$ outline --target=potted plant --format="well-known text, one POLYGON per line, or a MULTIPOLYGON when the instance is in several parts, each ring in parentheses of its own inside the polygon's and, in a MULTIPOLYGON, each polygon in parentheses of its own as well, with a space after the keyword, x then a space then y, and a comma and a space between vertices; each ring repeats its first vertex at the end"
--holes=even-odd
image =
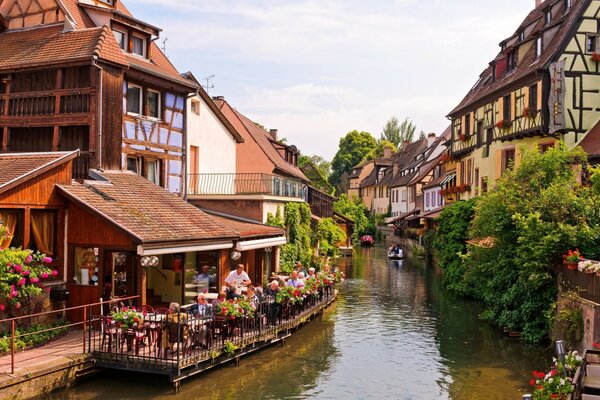
POLYGON ((143 321, 143 317, 141 313, 137 311, 135 307, 127 308, 129 307, 123 307, 122 309, 111 312, 110 319, 119 327, 126 329, 128 329, 139 323, 143 321))
POLYGON ((547 373, 534 371, 532 375, 533 376, 529 383, 534 387, 533 398, 535 399, 567 399, 570 394, 574 392, 574 387, 571 376, 566 378, 560 375, 557 368, 553 368, 547 373))
POLYGON ((580 272, 583 272, 588 274, 592 274, 596 273, 598 265, 597 263, 591 260, 583 260, 578 263, 577 268, 580 272))
POLYGON ((593 62, 599 62, 600 60, 600 54, 599 54, 595 52, 593 52, 590 57, 593 62))
POLYGON ((522 117, 527 118, 534 118, 537 114, 538 111, 529 107, 525 107, 525 108, 522 113, 522 117))
POLYGON ((567 254, 563 255, 563 263, 567 265, 569 270, 577 270, 578 267, 578 263, 583 260, 583 258, 580 253, 578 249, 574 250, 576 251, 568 250, 567 254))

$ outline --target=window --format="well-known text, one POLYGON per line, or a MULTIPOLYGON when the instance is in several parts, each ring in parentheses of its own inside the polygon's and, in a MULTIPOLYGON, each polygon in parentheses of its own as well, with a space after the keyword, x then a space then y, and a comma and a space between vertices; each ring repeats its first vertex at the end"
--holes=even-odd
POLYGON ((520 31, 518 36, 519 40, 519 42, 523 42, 525 39, 525 33, 524 31, 520 31))
POLYGON ((161 165, 160 160, 152 160, 146 162, 146 173, 144 176, 150 181, 160 186, 161 184, 161 165))
POLYGON ((81 285, 91 285, 98 286, 98 258, 99 248, 91 248, 75 247, 73 261, 74 259, 73 283, 81 285))
POLYGON ((542 38, 541 36, 537 38, 536 39, 536 58, 540 57, 543 49, 542 44, 542 38))
POLYGON ((0 248, 8 248, 13 247, 17 248, 23 246, 24 237, 23 226, 23 213, 21 210, 5 209, 0 211, 0 222, 7 230, 11 237, 3 239, 0 239, 0 248))
POLYGON ((472 183, 472 169, 473 161, 474 160, 471 159, 467 160, 466 179, 465 183, 469 185, 473 184, 472 183))
POLYGON ((495 82, 496 80, 497 68, 495 62, 492 66, 492 82, 495 82))
POLYGON ((474 183, 477 188, 479 185, 479 168, 475 168, 474 173, 474 183))
POLYGON ((131 84, 128 84, 127 91, 127 113, 142 115, 142 88, 139 86, 131 84))
POLYGON ((477 147, 479 147, 482 145, 483 141, 483 123, 484 122, 480 121, 478 122, 477 123, 477 129, 476 133, 477 137, 477 147))
POLYGON ((146 40, 143 38, 137 36, 133 36, 132 39, 132 47, 131 52, 134 54, 144 57, 146 57, 146 40))
POLYGON ((597 51, 597 41, 598 35, 587 35, 586 40, 586 52, 589 54, 593 53, 597 51))
POLYGON ((481 192, 482 194, 487 192, 488 186, 488 178, 486 177, 482 177, 481 180, 481 192))
POLYGON ((569 10, 571 6, 571 0, 564 0, 565 12, 569 10))
POLYGON ((57 211, 39 210, 31 210, 30 218, 31 222, 31 233, 30 248, 35 251, 36 250, 50 257, 55 258, 56 256, 56 245, 57 223, 57 211))
POLYGON ((425 198, 425 206, 428 207, 430 206, 430 193, 426 193, 425 198))
POLYGON ((489 149, 491 144, 493 140, 493 128, 488 128, 486 131, 485 145, 484 145, 482 154, 482 158, 487 158, 489 155, 489 149))
POLYGON ((465 117, 465 125, 464 134, 466 135, 470 135, 471 131, 470 133, 470 113, 467 113, 465 117))
MULTIPOLYGON (((191 103, 191 108, 192 112, 198 115, 200 114, 200 102, 195 100, 192 100, 191 103)), ((355 171, 352 172, 355 173, 355 171)))
POLYGON ((460 172, 459 181, 461 185, 464 184, 465 184, 465 162, 463 161, 461 161, 460 166, 460 172))
POLYGON ((402 189, 402 202, 406 202, 407 200, 407 189, 402 189))
POLYGON ((127 40, 126 41, 127 36, 128 35, 124 32, 117 30, 113 30, 113 33, 116 40, 118 44, 121 49, 126 50, 126 46, 127 40))
POLYGON ((508 54, 507 63, 507 71, 509 71, 509 72, 513 70, 517 67, 517 54, 516 50, 514 50, 508 54))
POLYGON ((514 166, 515 158, 515 149, 507 149, 502 152, 502 173, 503 173, 508 169, 512 168, 514 166))
POLYGON ((531 111, 537 111, 538 108, 537 103, 538 92, 538 88, 537 84, 530 86, 529 97, 529 104, 528 106, 531 111))
POLYGON ((506 121, 511 121, 511 95, 506 95, 508 96, 504 96, 503 107, 503 120, 506 121))
POLYGON ((147 94, 148 116, 159 119, 161 118, 161 93, 153 90, 148 90, 147 94))
POLYGON ((549 9, 545 11, 545 23, 546 25, 550 24, 550 23, 552 19, 552 14, 551 9, 549 9))

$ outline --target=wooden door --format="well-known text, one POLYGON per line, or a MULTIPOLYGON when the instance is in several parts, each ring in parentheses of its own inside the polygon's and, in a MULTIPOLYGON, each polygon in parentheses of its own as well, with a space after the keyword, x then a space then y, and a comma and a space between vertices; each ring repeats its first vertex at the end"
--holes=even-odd
POLYGON ((198 189, 199 177, 198 175, 199 171, 199 146, 190 146, 190 172, 189 170, 190 178, 190 193, 198 193, 198 189))

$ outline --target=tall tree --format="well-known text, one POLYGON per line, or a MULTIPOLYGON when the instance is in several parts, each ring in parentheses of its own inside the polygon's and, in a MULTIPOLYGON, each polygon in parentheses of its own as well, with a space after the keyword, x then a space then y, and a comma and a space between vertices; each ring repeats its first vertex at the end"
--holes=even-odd
POLYGON ((383 129, 380 139, 382 140, 386 140, 395 144, 396 147, 398 147, 405 141, 412 142, 414 139, 416 127, 410 119, 406 118, 400 123, 398 119, 393 116, 386 123, 383 129))
POLYGON ((355 166, 365 159, 366 156, 377 147, 377 140, 368 132, 353 130, 340 139, 339 148, 331 163, 332 171, 329 179, 330 183, 338 188, 344 174, 349 174, 355 166))
POLYGON ((332 192, 333 188, 329 183, 329 177, 331 173, 331 163, 326 160, 322 157, 317 155, 309 156, 305 155, 301 155, 298 160, 298 166, 310 180, 312 185, 321 190, 328 193, 332 192))

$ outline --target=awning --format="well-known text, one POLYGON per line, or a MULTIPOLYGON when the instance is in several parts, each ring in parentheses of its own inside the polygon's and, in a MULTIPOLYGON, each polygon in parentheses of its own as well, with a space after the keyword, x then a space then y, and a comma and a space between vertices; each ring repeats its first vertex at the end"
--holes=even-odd
POLYGON ((225 242, 221 243, 202 244, 185 246, 169 246, 161 247, 146 245, 137 245, 137 254, 140 256, 146 256, 170 254, 192 252, 207 251, 233 248, 233 242, 225 242))
POLYGON ((259 249, 284 245, 287 243, 286 236, 281 236, 279 237, 253 240, 239 241, 236 245, 235 249, 239 251, 246 251, 255 249, 259 249))
POLYGON ((450 174, 444 178, 444 179, 440 184, 440 186, 442 186, 451 180, 455 177, 456 177, 456 173, 452 173, 450 174))
POLYGON ((392 217, 391 219, 387 219, 386 222, 389 225, 404 219, 407 218, 407 217, 420 212, 420 208, 416 208, 411 211, 404 213, 403 213, 396 217, 392 217))

